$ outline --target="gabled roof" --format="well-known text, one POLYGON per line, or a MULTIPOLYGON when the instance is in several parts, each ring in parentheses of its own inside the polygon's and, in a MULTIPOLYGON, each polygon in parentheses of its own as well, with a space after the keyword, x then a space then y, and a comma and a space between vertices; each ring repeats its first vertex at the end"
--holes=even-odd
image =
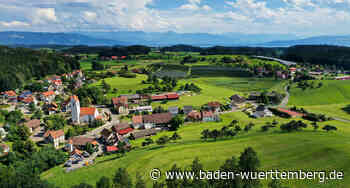
POLYGON ((230 99, 233 101, 231 102, 239 103, 243 103, 245 100, 245 98, 241 96, 236 94, 236 95, 231 96, 230 99))
POLYGON ((214 115, 215 114, 211 111, 202 111, 202 116, 203 118, 208 117, 213 117, 214 115))
POLYGON ((130 128, 130 127, 129 123, 125 122, 121 122, 123 123, 116 124, 116 125, 112 127, 112 129, 114 132, 118 132, 120 130, 130 128))
POLYGON ((133 124, 141 124, 143 121, 142 115, 135 115, 137 116, 133 116, 132 119, 133 124))
POLYGON ((50 96, 55 95, 55 92, 53 91, 46 91, 48 92, 43 92, 42 95, 46 97, 50 96))
POLYGON ((196 120, 201 119, 202 116, 200 112, 194 110, 190 112, 187 116, 189 118, 194 119, 198 119, 196 120))
POLYGON ((176 93, 169 93, 167 94, 166 95, 167 99, 178 99, 179 97, 180 96, 176 93))
POLYGON ((27 122, 26 122, 23 124, 29 128, 36 128, 40 127, 41 121, 38 119, 34 119, 32 120, 31 120, 27 122))
POLYGON ((123 135, 127 134, 133 131, 133 128, 129 127, 129 128, 119 130, 118 133, 118 134, 123 135))
POLYGON ((17 95, 15 91, 11 90, 9 91, 5 91, 4 94, 8 96, 16 96, 17 95))
POLYGON ((221 105, 219 102, 215 101, 214 102, 210 102, 209 101, 208 106, 214 108, 219 108, 221 105))
POLYGON ((78 146, 84 146, 88 143, 94 144, 95 140, 94 138, 85 137, 81 136, 76 136, 78 137, 74 137, 70 140, 72 140, 73 145, 78 146))
POLYGON ((114 103, 114 105, 123 104, 124 105, 128 103, 128 97, 126 96, 120 96, 122 97, 112 98, 113 105, 114 103))
POLYGON ((171 113, 159 113, 157 114, 147 115, 143 116, 143 119, 144 123, 151 123, 160 124, 169 123, 171 121, 172 117, 171 113))
POLYGON ((34 98, 31 96, 25 98, 21 101, 28 104, 34 102, 34 98))
POLYGON ((81 107, 80 110, 80 116, 91 115, 93 116, 94 115, 96 110, 98 110, 94 107, 81 107))
POLYGON ((64 131, 62 130, 52 131, 48 130, 50 131, 47 131, 44 135, 45 138, 49 136, 50 136, 55 139, 60 137, 63 136, 64 136, 64 131))
POLYGON ((119 150, 118 147, 114 146, 106 146, 106 151, 109 152, 114 152, 119 150))
POLYGON ((163 100, 167 99, 167 96, 165 95, 155 95, 150 97, 152 98, 150 99, 155 100, 163 100))
POLYGON ((70 97, 70 101, 71 100, 79 101, 79 100, 78 96, 74 95, 70 97))
POLYGON ((277 109, 281 112, 282 112, 286 113, 293 117, 297 117, 300 116, 300 117, 304 115, 304 114, 297 112, 291 111, 286 109, 280 108, 277 109))

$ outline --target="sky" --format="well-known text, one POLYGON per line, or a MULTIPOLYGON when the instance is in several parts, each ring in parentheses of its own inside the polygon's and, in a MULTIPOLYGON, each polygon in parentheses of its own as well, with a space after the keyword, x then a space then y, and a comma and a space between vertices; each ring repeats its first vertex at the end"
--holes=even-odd
POLYGON ((300 36, 333 35, 350 34, 350 0, 0 0, 0 31, 20 31, 53 32, 94 31, 130 31, 163 32, 172 31, 182 33, 247 33, 292 34, 300 36))

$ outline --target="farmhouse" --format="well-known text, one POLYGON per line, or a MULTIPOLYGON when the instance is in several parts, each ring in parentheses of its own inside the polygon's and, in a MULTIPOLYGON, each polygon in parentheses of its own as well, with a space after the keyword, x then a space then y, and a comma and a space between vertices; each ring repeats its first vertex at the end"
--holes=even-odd
POLYGON ((42 101, 50 103, 52 102, 56 95, 54 91, 49 91, 41 93, 40 97, 42 101))
POLYGON ((112 103, 114 107, 114 108, 118 114, 125 115, 129 114, 128 105, 128 97, 126 96, 122 96, 117 98, 112 98, 112 103))
POLYGON ((202 116, 201 112, 199 112, 194 110, 189 113, 188 114, 186 118, 186 120, 191 121, 201 121, 202 117, 202 116))
POLYGON ((17 95, 15 91, 11 90, 10 91, 6 91, 2 93, 3 97, 9 101, 12 102, 17 102, 17 95))
POLYGON ((148 129, 156 127, 160 127, 167 126, 170 121, 171 121, 172 117, 171 113, 157 113, 159 114, 145 115, 143 117, 143 122, 146 130, 147 129, 148 129))
POLYGON ((27 122, 24 123, 25 126, 28 127, 28 128, 30 132, 31 133, 32 133, 36 132, 40 130, 41 121, 38 119, 35 119, 31 120, 27 122))
POLYGON ((202 117, 202 121, 207 122, 211 122, 216 121, 218 120, 218 116, 216 115, 211 111, 202 111, 201 113, 202 117))
POLYGON ((135 115, 137 116, 133 116, 132 119, 132 124, 135 129, 139 129, 143 127, 143 120, 142 115, 135 115))
MULTIPOLYGON (((97 141, 93 138, 85 137, 81 136, 77 136, 75 137, 74 137, 70 139, 69 144, 70 144, 74 147, 78 149, 84 150, 85 149, 87 144, 89 143, 96 147, 98 145, 97 141)), ((69 145, 68 147, 70 147, 69 145)))
POLYGON ((281 108, 278 108, 277 110, 282 113, 288 114, 289 116, 293 118, 300 117, 304 116, 304 114, 297 112, 296 112, 289 110, 281 108))
POLYGON ((160 130, 156 129, 147 129, 143 130, 135 131, 131 133, 134 137, 136 139, 145 137, 152 136, 156 135, 160 130))
POLYGON ((273 114, 267 107, 263 105, 259 105, 256 109, 256 110, 252 115, 252 117, 257 118, 268 117, 272 117, 273 115, 273 114))
POLYGON ((101 137, 105 144, 109 145, 113 145, 117 142, 117 138, 113 132, 107 129, 103 129, 101 133, 101 137))
POLYGON ((207 104, 209 108, 209 110, 215 112, 219 112, 220 110, 221 104, 219 102, 215 101, 214 102, 210 102, 207 104))
POLYGON ((128 136, 133 130, 128 123, 124 122, 125 123, 120 123, 112 127, 112 130, 119 135, 124 136, 124 135, 128 136))
POLYGON ((64 143, 65 139, 64 131, 63 130, 51 131, 49 131, 51 130, 47 131, 44 135, 46 142, 51 143, 53 143, 55 148, 58 148, 60 143, 64 143))
POLYGON ((245 98, 241 96, 236 94, 237 95, 234 95, 230 97, 231 101, 232 102, 236 104, 241 104, 245 102, 247 100, 245 98))
POLYGON ((151 100, 154 101, 170 100, 178 100, 180 96, 176 93, 166 93, 168 94, 155 95, 151 96, 151 100))

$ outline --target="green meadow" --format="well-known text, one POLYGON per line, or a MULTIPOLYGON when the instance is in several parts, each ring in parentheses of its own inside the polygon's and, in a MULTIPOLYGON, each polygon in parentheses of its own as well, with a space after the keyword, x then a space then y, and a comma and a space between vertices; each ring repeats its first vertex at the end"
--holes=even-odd
MULTIPOLYGON (((42 174, 42 178, 46 179, 60 187, 68 187, 82 182, 89 183, 94 185, 99 178, 103 176, 112 177, 118 167, 125 167, 131 175, 135 177, 136 172, 140 172, 147 183, 148 187, 152 185, 152 181, 149 177, 149 171, 154 168, 158 168, 162 171, 168 170, 174 164, 187 168, 191 163, 195 157, 199 157, 200 161, 204 164, 205 169, 212 170, 218 168, 228 158, 232 156, 238 157, 245 147, 251 147, 258 152, 262 170, 278 169, 279 170, 334 170, 343 171, 345 174, 350 173, 350 161, 349 138, 350 128, 348 125, 335 121, 330 123, 337 126, 339 131, 327 133, 321 130, 315 131, 310 127, 303 131, 292 133, 281 133, 278 127, 266 132, 260 131, 262 125, 275 119, 281 124, 289 120, 277 118, 250 119, 244 114, 240 112, 235 112, 222 115, 223 121, 218 123, 192 123, 184 125, 177 131, 183 139, 173 143, 169 143, 162 147, 155 145, 144 147, 139 146, 143 139, 132 142, 137 148, 120 158, 116 155, 110 155, 98 158, 95 164, 66 174, 61 166, 52 169, 42 174), (202 141, 200 138, 201 131, 205 129, 219 129, 234 119, 238 119, 242 127, 250 122, 256 125, 250 132, 246 133, 242 132, 237 136, 233 138, 214 141, 202 141)), ((321 183, 317 180, 313 181, 299 180, 282 181, 291 188, 335 188, 333 187, 345 188, 350 183, 350 179, 345 176, 345 180, 331 181, 325 183, 321 183)), ((163 135, 171 135, 171 132, 163 132, 152 138, 155 139, 163 135)), ((266 187, 268 181, 263 181, 264 187, 266 187)))

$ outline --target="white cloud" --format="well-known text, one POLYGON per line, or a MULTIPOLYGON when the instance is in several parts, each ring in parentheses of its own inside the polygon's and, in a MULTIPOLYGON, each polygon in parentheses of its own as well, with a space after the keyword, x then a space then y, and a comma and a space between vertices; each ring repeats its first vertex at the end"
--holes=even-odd
POLYGON ((95 12, 85 11, 83 13, 83 17, 84 17, 86 21, 91 22, 95 21, 97 17, 97 14, 95 12))
POLYGON ((211 7, 209 5, 205 5, 201 6, 201 0, 188 0, 188 3, 186 4, 181 5, 179 8, 179 9, 186 10, 196 11, 197 10, 203 10, 207 11, 211 10, 211 7))
POLYGON ((25 22, 17 21, 6 22, 0 21, 0 26, 2 26, 8 28, 24 27, 26 27, 30 26, 30 24, 25 22))
POLYGON ((56 13, 54 8, 37 8, 32 16, 32 20, 33 24, 46 24, 52 22, 57 22, 58 20, 56 16, 56 13))

